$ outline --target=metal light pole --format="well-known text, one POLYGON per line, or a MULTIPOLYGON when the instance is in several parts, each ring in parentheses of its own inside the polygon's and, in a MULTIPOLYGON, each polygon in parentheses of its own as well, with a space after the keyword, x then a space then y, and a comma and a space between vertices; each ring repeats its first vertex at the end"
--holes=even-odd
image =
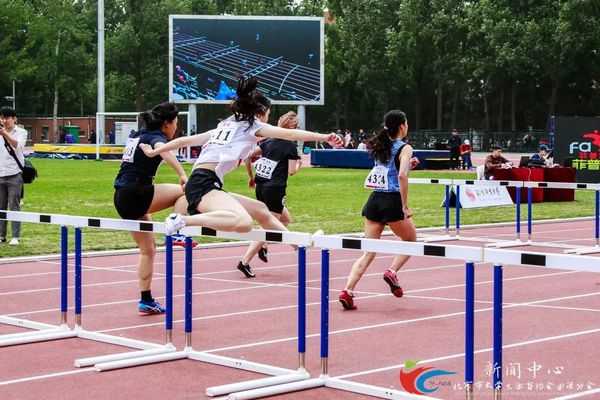
POLYGON ((15 103, 16 100, 15 95, 15 81, 13 78, 12 85, 12 96, 5 96, 4 98, 9 101, 12 101, 12 107, 15 111, 16 110, 15 103))

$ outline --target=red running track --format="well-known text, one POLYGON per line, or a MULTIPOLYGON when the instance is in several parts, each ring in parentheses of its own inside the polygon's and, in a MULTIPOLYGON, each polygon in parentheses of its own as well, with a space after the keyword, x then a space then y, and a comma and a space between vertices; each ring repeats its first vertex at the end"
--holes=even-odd
MULTIPOLYGON (((406 361, 420 360, 418 365, 457 373, 436 378, 440 388, 431 396, 444 399, 464 399, 464 263, 455 260, 413 257, 398 275, 406 296, 396 300, 381 277, 393 256, 378 255, 357 288, 358 311, 344 311, 336 300, 358 251, 331 251, 329 375, 353 381, 402 390, 398 376, 406 361)), ((600 278, 598 274, 506 265, 504 269, 504 398, 551 399, 576 393, 585 399, 599 398, 600 376, 600 278)), ((296 316, 297 274, 295 253, 286 245, 271 245, 268 265, 254 260, 255 279, 245 279, 235 267, 246 248, 242 246, 194 250, 193 349, 291 369, 297 368, 296 316)), ((74 359, 131 351, 127 348, 78 338, 0 348, 0 399, 196 399, 203 398, 206 387, 258 378, 264 375, 190 360, 183 360, 100 373, 90 368, 73 368, 74 359)), ((137 312, 136 254, 83 258, 83 327, 87 330, 162 344, 164 340, 164 317, 142 315, 137 312)), ((59 260, 0 263, 0 296, 3 315, 52 324, 59 324, 59 260)), ((493 270, 490 264, 476 264, 475 399, 491 399, 493 270)), ((320 250, 309 249, 307 259, 307 370, 314 376, 319 376, 320 286, 320 250)), ((534 241, 576 245, 593 245, 593 220, 534 225, 534 241)), ((183 317, 183 252, 176 251, 174 269, 174 343, 180 350, 184 344, 183 317)), ((366 396, 325 388, 276 396, 280 399, 362 399, 366 396)), ((462 236, 514 239, 514 226, 461 229, 462 236)), ((160 300, 164 295, 164 252, 157 259, 153 292, 160 300)), ((562 252, 562 247, 523 247, 527 251, 562 252)), ((18 327, 0 324, 0 334, 25 331, 18 327)), ((453 242, 449 244, 483 245, 472 241, 453 242)), ((69 288, 69 305, 73 306, 73 289, 69 288)), ((69 285, 73 283, 71 259, 69 285)), ((73 326, 72 308, 68 322, 73 326)))

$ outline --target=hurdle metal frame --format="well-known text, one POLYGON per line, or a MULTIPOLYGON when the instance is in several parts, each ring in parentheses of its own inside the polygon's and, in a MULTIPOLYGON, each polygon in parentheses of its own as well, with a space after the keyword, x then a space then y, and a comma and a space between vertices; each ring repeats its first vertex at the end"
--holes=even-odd
MULTIPOLYGON (((467 241, 473 241, 486 242, 488 247, 502 248, 531 246, 552 247, 563 247, 566 253, 583 254, 600 253, 600 184, 590 183, 519 181, 508 181, 453 179, 409 178, 409 183, 420 184, 442 184, 446 186, 445 213, 446 234, 421 238, 418 240, 428 242, 436 242, 461 239, 467 241), (542 188, 584 190, 595 190, 595 227, 594 231, 595 245, 586 247, 564 245, 560 246, 555 243, 533 242, 532 237, 533 213, 532 195, 534 188, 542 188), (509 241, 501 241, 485 238, 460 237, 460 207, 456 206, 455 236, 451 236, 449 227, 450 215, 449 207, 450 187, 455 186, 459 189, 460 185, 477 186, 496 186, 515 187, 516 197, 515 240, 509 241), (527 215, 527 241, 523 241, 521 237, 521 188, 526 188, 528 192, 527 215)), ((460 205, 460 190, 457 191, 456 203, 460 205)))
MULTIPOLYGON (((71 330, 67 323, 68 295, 67 297, 68 255, 68 228, 65 226, 61 226, 61 257, 60 280, 60 324, 59 326, 6 316, 0 316, 0 323, 16 326, 24 328, 35 329, 35 331, 20 332, 11 334, 0 335, 0 347, 2 347, 46 341, 75 337, 76 333, 71 330)), ((4 211, 0 211, 0 219, 6 219, 8 214, 4 211)))
POLYGON ((306 294, 305 278, 306 274, 306 246, 312 245, 312 238, 310 234, 284 231, 253 230, 248 233, 223 232, 203 227, 186 227, 180 231, 186 238, 185 261, 185 348, 181 351, 166 354, 152 355, 96 364, 95 369, 99 371, 105 371, 160 362, 188 359, 270 375, 270 377, 206 388, 207 396, 216 396, 242 390, 246 390, 309 379, 311 375, 306 371, 304 363, 305 358, 306 314, 305 302, 306 294), (192 254, 192 239, 190 235, 227 238, 265 242, 283 243, 298 246, 299 277, 298 294, 299 300, 305 305, 298 308, 298 369, 294 370, 253 362, 246 360, 222 356, 196 350, 192 346, 192 267, 193 263, 192 254))
MULTIPOLYGON (((69 338, 80 338, 154 352, 170 352, 174 350, 168 342, 164 345, 138 340, 88 331, 82 327, 81 284, 82 267, 81 265, 82 227, 161 233, 165 231, 162 223, 116 219, 88 217, 54 214, 47 214, 11 211, 0 211, 0 219, 32 223, 37 223, 61 226, 61 328, 62 332, 55 332, 56 338, 50 331, 47 339, 40 333, 32 333, 26 336, 22 340, 12 339, 7 343, 11 345, 31 343, 33 341, 42 341, 69 338), (74 256, 75 268, 75 327, 71 330, 67 324, 67 289, 68 251, 67 243, 68 231, 69 226, 75 227, 75 252, 74 256)), ((136 353, 120 353, 114 357, 127 357, 136 356, 136 353)), ((75 360, 75 366, 79 367, 86 365, 75 360)))

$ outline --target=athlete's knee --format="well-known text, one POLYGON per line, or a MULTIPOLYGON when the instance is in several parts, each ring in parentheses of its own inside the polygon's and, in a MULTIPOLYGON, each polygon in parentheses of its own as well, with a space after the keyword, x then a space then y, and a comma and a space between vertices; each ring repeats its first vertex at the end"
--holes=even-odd
POLYGON ((242 215, 244 216, 239 216, 234 227, 234 231, 240 233, 244 233, 249 232, 252 228, 252 218, 248 215, 242 215))

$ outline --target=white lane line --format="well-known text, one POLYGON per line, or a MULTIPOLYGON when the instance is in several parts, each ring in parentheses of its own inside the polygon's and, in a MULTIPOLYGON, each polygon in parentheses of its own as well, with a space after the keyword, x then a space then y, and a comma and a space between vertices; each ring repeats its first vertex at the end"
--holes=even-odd
MULTIPOLYGON (((598 333, 600 332, 600 328, 595 329, 580 331, 559 335, 524 341, 511 344, 503 345, 502 349, 507 349, 519 347, 551 341, 565 339, 585 335, 598 333)), ((361 376, 403 368, 406 364, 398 364, 390 366, 374 369, 361 371, 342 375, 334 377, 336 379, 343 379, 352 377, 361 376)), ((428 363, 464 357, 466 353, 458 353, 455 354, 437 357, 419 361, 420 364, 428 363)), ((473 353, 480 354, 493 351, 493 348, 485 348, 483 349, 477 350, 473 353)))
POLYGON ((600 393, 600 388, 596 388, 598 389, 594 389, 583 392, 580 392, 564 396, 551 399, 552 400, 565 400, 588 396, 593 394, 600 393))
POLYGON ((51 378, 76 374, 86 372, 94 371, 94 367, 87 368, 83 368, 79 369, 60 372, 50 374, 40 375, 17 379, 4 381, 0 381, 0 386, 15 384, 51 378))
MULTIPOLYGON (((360 331, 407 324, 446 318, 465 315, 464 311, 442 314, 431 316, 391 322, 375 324, 343 329, 329 332, 330 335, 334 335, 360 331)), ((208 350, 206 352, 218 352, 237 349, 283 342, 288 341, 297 340, 297 337, 290 337, 271 340, 227 347, 208 350)), ((542 300, 520 304, 508 305, 503 306, 503 309, 507 309, 535 304, 541 304, 547 302, 565 300, 599 295, 599 292, 585 294, 542 300)), ((494 310, 492 307, 475 310, 475 314, 494 310)), ((307 338, 319 337, 320 333, 307 335, 307 338)))

